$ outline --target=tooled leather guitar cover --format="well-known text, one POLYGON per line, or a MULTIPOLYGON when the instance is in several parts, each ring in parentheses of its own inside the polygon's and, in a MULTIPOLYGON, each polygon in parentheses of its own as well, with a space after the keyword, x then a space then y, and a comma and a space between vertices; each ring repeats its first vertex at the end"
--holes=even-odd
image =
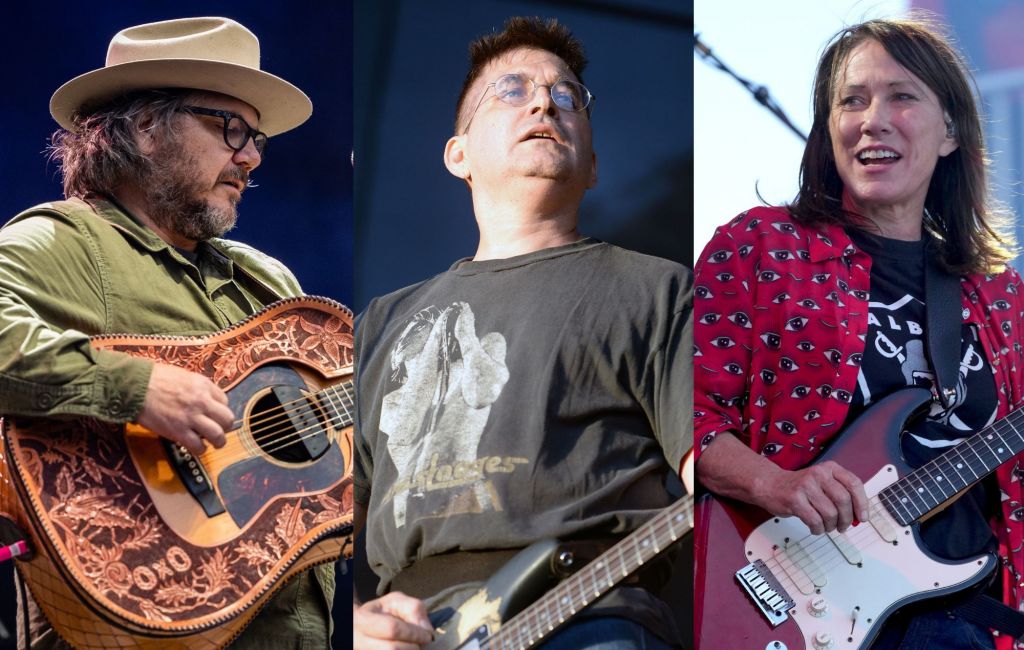
MULTIPOLYGON (((353 505, 351 471, 352 427, 330 433, 343 458, 344 473, 324 491, 281 497, 269 503, 238 537, 212 547, 191 543, 171 530, 158 515, 129 452, 123 426, 92 419, 67 420, 8 418, 4 423, 0 468, 0 511, 15 513, 16 523, 28 530, 37 555, 17 566, 38 603, 61 636, 78 648, 143 647, 218 648, 232 641, 266 601, 289 577, 308 567, 350 554, 353 505)), ((224 332, 201 337, 109 336, 94 338, 94 346, 119 351, 203 373, 227 391, 255 369, 273 362, 286 362, 316 376, 319 386, 331 386, 351 377, 353 360, 352 314, 347 308, 326 299, 306 297, 280 301, 224 332)))

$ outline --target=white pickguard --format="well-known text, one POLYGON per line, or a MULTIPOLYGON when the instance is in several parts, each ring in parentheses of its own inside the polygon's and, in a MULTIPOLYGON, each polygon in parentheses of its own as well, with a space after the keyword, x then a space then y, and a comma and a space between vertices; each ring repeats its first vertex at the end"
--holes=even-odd
MULTIPOLYGON (((829 647, 850 650, 860 647, 866 637, 880 625, 879 618, 898 602, 918 599, 909 597, 930 592, 944 592, 970 582, 980 572, 990 567, 988 556, 955 564, 938 563, 918 547, 911 528, 899 526, 879 505, 874 505, 872 523, 863 522, 840 535, 839 545, 850 544, 845 554, 825 535, 815 537, 797 517, 771 519, 753 531, 746 541, 745 548, 749 560, 761 559, 767 562, 795 602, 795 607, 788 612, 800 628, 807 650, 829 647), (812 576, 799 580, 802 589, 795 588, 792 574, 802 572, 790 563, 788 572, 778 566, 779 550, 797 543, 812 550, 807 554, 795 551, 812 576), (825 598, 828 610, 820 617, 811 615, 811 603, 814 598, 825 598), (883 539, 875 526, 899 542, 894 544, 883 539), (849 555, 860 559, 861 568, 847 560, 849 555)), ((864 485, 869 499, 899 478, 892 465, 883 468, 864 485)))

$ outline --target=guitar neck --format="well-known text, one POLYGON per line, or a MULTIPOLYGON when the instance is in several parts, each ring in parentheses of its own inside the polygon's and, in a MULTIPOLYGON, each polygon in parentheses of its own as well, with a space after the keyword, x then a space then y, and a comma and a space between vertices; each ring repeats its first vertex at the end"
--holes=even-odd
POLYGON ((565 580, 534 603, 502 625, 498 632, 487 639, 481 647, 496 647, 529 648, 535 644, 661 553, 693 528, 693 497, 688 495, 668 507, 575 574, 565 580))
POLYGON ((315 396, 324 409, 331 424, 340 429, 353 424, 355 408, 354 399, 353 382, 349 379, 328 387, 319 392, 315 396))
POLYGON ((901 525, 906 526, 920 519, 961 491, 978 482, 1024 449, 1024 410, 1014 412, 977 433, 923 466, 900 479, 879 493, 880 499, 890 513, 901 525))

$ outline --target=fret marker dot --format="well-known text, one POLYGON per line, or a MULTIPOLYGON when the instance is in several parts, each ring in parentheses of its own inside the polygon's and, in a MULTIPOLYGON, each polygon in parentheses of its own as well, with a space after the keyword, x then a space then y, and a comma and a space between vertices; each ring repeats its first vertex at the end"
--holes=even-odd
POLYGON ((924 489, 925 488, 921 487, 917 489, 919 493, 923 493, 924 489))
POLYGON ((568 604, 569 600, 567 597, 563 597, 562 602, 564 604, 568 604))
POLYGON ((937 482, 941 482, 943 479, 943 477, 941 476, 937 476, 936 479, 937 482))
POLYGON ((679 522, 683 521, 683 514, 682 516, 681 514, 676 516, 676 521, 680 521, 679 522))
POLYGON ((961 469, 963 468, 963 464, 961 463, 959 463, 956 465, 957 469, 961 469))
POLYGON ((907 503, 908 499, 905 497, 904 496, 901 500, 902 503, 907 503))
POLYGON ((992 440, 993 438, 992 434, 989 434, 987 437, 988 440, 992 440))
POLYGON ((649 546, 649 542, 650 543, 648 539, 644 539, 642 543, 643 546, 649 546))
POLYGON ((1003 453, 1003 451, 1004 451, 1002 447, 1000 447, 997 449, 998 453, 1003 453))

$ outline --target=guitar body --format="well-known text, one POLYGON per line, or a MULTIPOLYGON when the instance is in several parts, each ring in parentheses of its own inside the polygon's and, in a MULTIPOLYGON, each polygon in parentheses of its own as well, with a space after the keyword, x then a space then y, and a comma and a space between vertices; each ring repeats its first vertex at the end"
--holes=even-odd
POLYGON ((536 543, 520 552, 491 577, 483 587, 458 608, 451 618, 436 630, 434 641, 425 646, 425 650, 454 650, 458 648, 474 648, 501 629, 503 623, 543 595, 555 581, 556 575, 553 566, 559 547, 555 540, 545 540, 536 543))
POLYGON ((351 311, 327 299, 304 297, 280 301, 228 330, 202 337, 123 336, 94 338, 93 345, 177 366, 206 375, 227 391, 238 427, 227 434, 228 444, 195 458, 139 426, 112 424, 90 419, 69 420, 10 418, 4 421, 0 471, 0 512, 13 513, 17 523, 29 533, 36 554, 16 567, 44 613, 60 635, 77 648, 220 648, 234 639, 274 593, 292 576, 315 565, 334 561, 351 550, 352 486, 351 384, 353 344, 351 311))
MULTIPOLYGON (((777 518, 753 506, 707 496, 699 502, 695 543, 697 599, 695 622, 697 648, 735 648, 803 650, 821 648, 865 648, 876 638, 886 618, 909 603, 956 593, 979 583, 995 566, 996 558, 988 554, 955 563, 936 557, 923 547, 916 525, 900 526, 877 500, 872 501, 870 522, 862 522, 841 534, 814 535, 795 517, 777 518), (792 601, 777 609, 783 614, 772 623, 735 574, 757 560, 763 561, 767 580, 755 579, 754 592, 772 593, 778 585, 792 601)), ((931 398, 925 389, 907 389, 878 402, 853 423, 819 461, 834 460, 863 480, 869 500, 909 471, 901 457, 899 439, 904 423, 931 398)))

